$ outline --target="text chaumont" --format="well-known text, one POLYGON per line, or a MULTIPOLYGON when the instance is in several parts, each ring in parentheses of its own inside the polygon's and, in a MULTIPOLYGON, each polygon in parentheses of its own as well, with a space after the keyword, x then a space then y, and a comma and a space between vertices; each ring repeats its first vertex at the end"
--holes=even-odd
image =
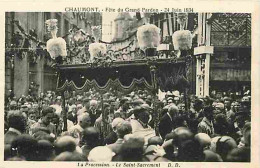
POLYGON ((65 7, 65 11, 68 12, 99 12, 99 8, 97 7, 65 7))

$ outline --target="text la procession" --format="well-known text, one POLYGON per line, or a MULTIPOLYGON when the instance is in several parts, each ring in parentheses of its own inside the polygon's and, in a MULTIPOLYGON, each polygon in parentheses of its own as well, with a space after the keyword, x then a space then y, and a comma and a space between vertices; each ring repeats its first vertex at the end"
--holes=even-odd
MULTIPOLYGON (((161 163, 137 163, 139 162, 133 163, 125 163, 121 162, 117 163, 92 163, 88 162, 82 163, 84 162, 80 162, 76 165, 79 167, 112 167, 110 166, 115 167, 120 167, 118 168, 122 167, 127 168, 133 167, 140 168, 138 167, 143 168, 143 167, 150 168, 161 167, 161 163)), ((175 163, 171 162, 172 163, 168 163, 167 166, 169 168, 179 168, 181 167, 179 163, 175 163)))

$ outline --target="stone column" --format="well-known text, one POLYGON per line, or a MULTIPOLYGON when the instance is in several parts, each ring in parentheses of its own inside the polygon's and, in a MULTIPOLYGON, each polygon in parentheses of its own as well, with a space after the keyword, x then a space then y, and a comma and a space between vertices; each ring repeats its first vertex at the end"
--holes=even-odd
POLYGON ((203 75, 201 67, 203 66, 201 66, 202 62, 201 59, 198 57, 196 57, 196 63, 197 61, 196 68, 196 96, 202 96, 203 94, 203 87, 202 89, 204 75, 203 75))
POLYGON ((29 80, 29 65, 27 55, 28 54, 24 52, 23 54, 22 52, 22 59, 17 56, 14 57, 14 93, 16 97, 21 97, 19 96, 24 95, 28 94, 29 80))
POLYGON ((61 16, 60 25, 61 23, 60 28, 60 30, 59 30, 61 34, 62 37, 64 35, 68 32, 65 32, 65 27, 64 20, 64 16, 62 13, 61 16))
POLYGON ((199 96, 204 97, 209 95, 209 84, 210 64, 210 57, 212 53, 213 55, 213 48, 214 47, 210 46, 210 41, 211 25, 207 23, 207 21, 211 16, 211 14, 207 13, 199 13, 198 16, 198 38, 197 43, 198 41, 198 47, 194 48, 194 55, 195 55, 197 59, 196 82, 196 95, 199 96))
MULTIPOLYGON (((38 85, 39 83, 38 96, 42 91, 43 93, 44 87, 44 60, 45 62, 44 57, 45 56, 41 55, 39 56, 38 56, 36 68, 37 74, 36 72, 37 76, 36 74, 36 81, 38 85)), ((44 32, 43 28, 44 29, 45 26, 44 13, 38 13, 38 27, 43 30, 41 31, 38 32, 38 37, 41 39, 43 39, 44 32)))
POLYGON ((42 57, 44 56, 40 56, 38 59, 36 67, 36 72, 37 70, 36 75, 36 83, 39 84, 38 95, 42 92, 43 92, 44 88, 44 59, 42 57))
MULTIPOLYGON (((206 52, 205 55, 206 56, 205 61, 205 72, 204 89, 204 96, 208 96, 209 94, 209 83, 210 67, 210 57, 213 53, 213 48, 212 50, 212 54, 211 52, 209 53, 206 52)), ((207 13, 205 18, 204 23, 206 31, 205 36, 205 45, 207 48, 211 46, 211 41, 210 43, 211 37, 210 39, 211 31, 211 25, 207 23, 206 19, 210 19, 210 18, 212 14, 207 13)))
POLYGON ((12 65, 11 61, 7 61, 6 63, 5 61, 5 93, 6 93, 10 92, 8 91, 12 89, 11 83, 12 73, 12 67, 11 63, 12 65))

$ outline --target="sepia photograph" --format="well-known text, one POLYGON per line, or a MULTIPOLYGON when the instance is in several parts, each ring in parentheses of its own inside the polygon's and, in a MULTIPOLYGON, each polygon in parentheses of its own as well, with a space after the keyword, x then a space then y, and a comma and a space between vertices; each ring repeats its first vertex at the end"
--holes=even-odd
POLYGON ((196 12, 189 8, 182 10, 166 8, 162 12, 128 8, 121 12, 112 12, 105 8, 108 12, 91 11, 91 8, 81 9, 65 8, 66 12, 5 12, 5 39, 4 126, 4 161, 71 161, 90 164, 99 161, 101 167, 106 167, 107 162, 135 162, 124 167, 160 167, 160 162, 167 162, 168 167, 177 167, 173 162, 234 162, 251 163, 251 55, 252 13, 236 13, 196 12), (139 162, 158 162, 142 164, 139 162))

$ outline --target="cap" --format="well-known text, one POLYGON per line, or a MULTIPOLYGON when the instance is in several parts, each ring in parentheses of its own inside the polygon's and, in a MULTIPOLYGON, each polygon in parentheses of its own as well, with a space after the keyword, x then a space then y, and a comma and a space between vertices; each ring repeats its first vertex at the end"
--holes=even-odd
POLYGON ((114 128, 120 123, 124 121, 124 119, 120 118, 115 118, 112 122, 112 128, 114 128))
POLYGON ((142 108, 143 106, 143 108, 148 110, 152 110, 152 108, 147 104, 145 103, 141 105, 142 108))
POLYGON ((113 156, 115 155, 110 148, 109 148, 105 146, 100 146, 93 148, 90 152, 88 158, 89 161, 96 162, 107 162, 111 161, 113 156))
POLYGON ((17 104, 15 101, 11 101, 10 104, 10 106, 16 106, 17 104))
POLYGON ((145 104, 144 100, 142 99, 136 99, 134 100, 133 100, 132 104, 137 105, 145 104))
POLYGON ((177 97, 181 96, 180 95, 180 92, 176 90, 175 92, 174 90, 172 94, 177 97))
POLYGON ((167 101, 172 100, 173 100, 173 97, 169 97, 168 96, 167 101))
POLYGON ((216 103, 215 106, 215 108, 224 109, 224 104, 222 103, 216 103))
POLYGON ((28 108, 27 105, 22 105, 21 108, 28 108))
POLYGON ((90 106, 97 105, 98 104, 97 100, 92 100, 94 99, 90 100, 90 106))
POLYGON ((199 133, 197 134, 196 134, 194 138, 197 140, 198 140, 198 141, 202 147, 209 146, 210 146, 211 142, 211 139, 208 134, 204 133, 199 133))
POLYGON ((174 97, 175 102, 176 100, 180 100, 180 98, 178 97, 174 97))
POLYGON ((77 104, 77 108, 82 108, 84 106, 81 104, 77 104))
POLYGON ((166 95, 171 96, 173 95, 169 90, 166 94, 166 95))
MULTIPOLYGON (((127 147, 133 148, 131 147, 137 148, 135 147, 139 148, 138 147, 142 148, 144 145, 145 141, 143 136, 135 134, 133 134, 130 136, 129 137, 125 142, 124 145, 127 147)), ((124 138, 125 140, 125 137, 124 138)))

